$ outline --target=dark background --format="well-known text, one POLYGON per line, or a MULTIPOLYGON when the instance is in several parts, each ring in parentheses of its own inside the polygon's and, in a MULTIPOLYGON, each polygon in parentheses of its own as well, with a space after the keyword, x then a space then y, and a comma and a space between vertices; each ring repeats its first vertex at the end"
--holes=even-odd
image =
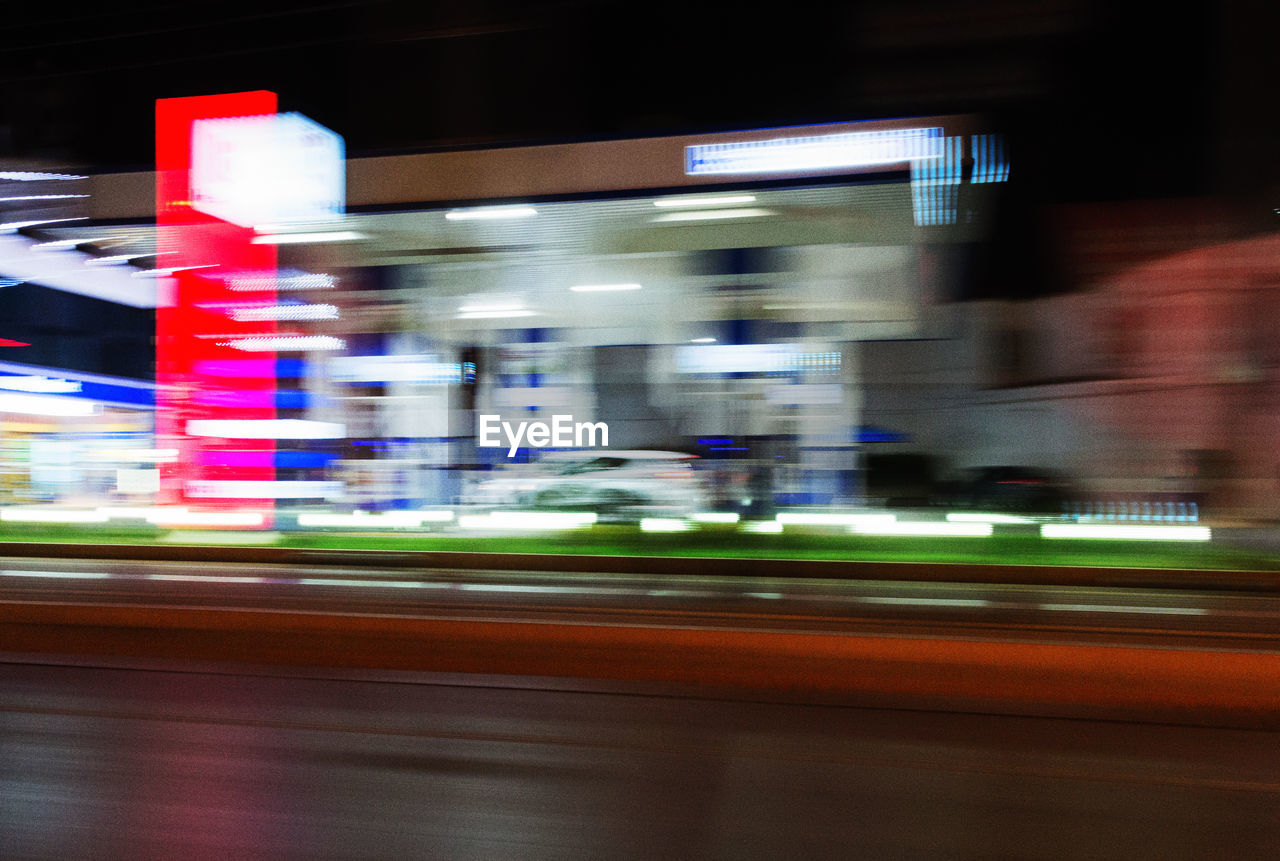
POLYGON ((138 3, 82 15, 69 6, 28 4, 0 28, 0 156, 36 157, 107 169, 144 169, 152 163, 152 111, 155 98, 263 88, 279 92, 283 109, 301 111, 345 135, 351 155, 497 142, 619 137, 952 112, 986 113, 1012 139, 1016 178, 1036 200, 1097 200, 1274 189, 1275 90, 1280 73, 1272 43, 1280 22, 1275 3, 1250 0, 1141 5, 1100 0, 976 0, 960 3, 913 0, 778 4, 667 2, 640 3, 401 0, 291 4, 224 0, 220 2, 138 3))

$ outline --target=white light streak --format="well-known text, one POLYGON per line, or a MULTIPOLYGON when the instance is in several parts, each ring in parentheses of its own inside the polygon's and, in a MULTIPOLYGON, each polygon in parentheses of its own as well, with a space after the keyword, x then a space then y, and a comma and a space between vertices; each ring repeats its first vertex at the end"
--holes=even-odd
POLYGON ((1011 515, 979 513, 947 513, 946 518, 947 522, 964 523, 1020 524, 1030 524, 1036 522, 1035 519, 1011 515))
POLYGON ((349 514, 331 513, 312 513, 300 514, 297 521, 299 526, 322 528, 349 527, 356 528, 419 528, 426 522, 447 522, 453 520, 453 511, 390 511, 375 513, 356 511, 349 514))
POLYGON ((259 527, 265 523, 265 516, 260 512, 237 511, 224 512, 179 510, 159 512, 147 516, 146 520, 153 525, 162 526, 222 526, 259 527))
POLYGON ((77 511, 53 509, 7 507, 0 510, 0 520, 12 522, 30 522, 71 524, 80 523, 104 523, 108 520, 107 516, 96 511, 84 510, 77 511))
POLYGON ((299 305, 278 305, 242 308, 235 308, 230 311, 230 318, 239 321, 298 320, 316 320, 337 319, 339 315, 337 307, 329 304, 301 304, 299 305))
POLYGON ((256 236, 251 240, 251 244, 268 244, 272 245, 341 242, 356 241, 366 239, 368 235, 353 231, 328 231, 324 232, 313 232, 286 234, 272 234, 256 236))
POLYGON ((642 518, 640 522, 640 528, 642 532, 657 533, 667 533, 689 531, 689 523, 683 519, 667 518, 642 518))
POLYGON ((740 531, 751 533, 770 534, 778 534, 782 533, 784 528, 782 522, 772 521, 747 522, 740 526, 740 531))
POLYGON ((340 423, 336 423, 295 419, 201 419, 187 421, 186 433, 191 436, 231 439, 339 439, 346 437, 346 426, 340 423))
POLYGON ((642 289, 642 285, 638 283, 619 283, 614 284, 575 285, 568 288, 573 292, 585 293, 590 292, 611 292, 632 291, 642 289))
POLYGON ((27 181, 66 180, 73 180, 86 179, 87 176, 56 173, 27 171, 0 171, 0 180, 27 181))
POLYGON ((740 515, 736 512, 697 512, 689 516, 694 522, 731 524, 738 523, 740 519, 740 515))
POLYGON ((51 194, 49 195, 34 195, 14 196, 0 197, 0 202, 12 202, 42 200, 65 199, 87 198, 91 196, 87 194, 51 194))
POLYGON ((512 310, 510 311, 474 311, 461 313, 457 315, 457 319, 489 319, 520 318, 534 316, 538 316, 537 312, 529 310, 512 310))
POLYGON ((777 214, 773 209, 753 208, 715 210, 685 211, 666 213, 650 219, 654 222, 681 222, 705 220, 734 219, 770 216, 777 214))
POLYGON ((653 201, 653 206, 661 208, 677 208, 707 206, 734 205, 756 202, 756 196, 748 194, 739 194, 737 195, 696 196, 687 196, 660 198, 653 201))
POLYGON ((896 515, 884 513, 869 514, 849 513, 802 512, 781 512, 774 517, 777 523, 787 525, 850 526, 859 525, 877 526, 896 522, 896 515))
POLYGON ((285 335, 287 336, 258 336, 239 338, 220 344, 244 351, 254 352, 259 351, 293 351, 322 350, 326 351, 346 349, 346 342, 341 339, 331 336, 285 335))
POLYGON ((99 411, 96 404, 88 400, 50 396, 19 394, 0 394, 0 413, 6 412, 32 415, 73 417, 94 415, 99 411))
POLYGON ((901 522, 891 523, 861 523, 850 526, 850 531, 856 534, 894 536, 984 537, 992 536, 993 528, 990 523, 901 522))
POLYGON ((67 393, 78 392, 82 390, 82 383, 78 381, 37 376, 0 376, 0 389, 38 393, 67 393))
POLYGON ((1046 524, 1040 527, 1040 535, 1045 538, 1058 539, 1106 539, 1129 540, 1186 541, 1204 542, 1211 540, 1211 530, 1207 527, 1191 526, 1138 525, 1081 524, 1046 524))
POLYGON ((530 217, 537 215, 537 210, 530 206, 513 205, 508 206, 481 207, 468 209, 451 210, 444 215, 447 220, 493 220, 512 219, 530 217))

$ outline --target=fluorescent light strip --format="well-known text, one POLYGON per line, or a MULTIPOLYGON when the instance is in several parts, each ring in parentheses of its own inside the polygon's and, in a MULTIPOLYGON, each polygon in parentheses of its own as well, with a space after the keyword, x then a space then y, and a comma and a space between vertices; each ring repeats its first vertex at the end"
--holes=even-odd
POLYGON ((849 132, 824 135, 717 144, 686 146, 686 175, 717 174, 780 173, 862 167, 915 162, 939 157, 943 128, 927 127, 863 132, 849 132))
POLYGON ((776 214, 773 210, 755 207, 740 209, 707 210, 665 213, 650 220, 654 222, 681 222, 705 220, 733 219, 770 216, 776 214))
POLYGON ((330 336, 256 336, 230 340, 220 345, 251 352, 262 351, 277 351, 338 350, 345 349, 347 343, 341 339, 330 336))
POLYGON ((340 439, 346 436, 346 426, 338 423, 292 419, 206 419, 202 420, 189 420, 186 424, 186 433, 191 436, 212 437, 231 439, 340 439))
POLYGON ((537 215, 537 210, 529 206, 495 206, 466 209, 451 210, 444 215, 447 220, 497 220, 523 218, 537 215))
POLYGON ((338 242, 354 241, 369 238, 364 234, 353 231, 331 231, 327 232, 317 232, 286 234, 272 234, 256 236, 251 240, 251 244, 268 244, 272 245, 338 242))
POLYGON ((779 534, 783 532, 783 524, 776 521, 760 521, 746 523, 740 526, 740 531, 752 533, 771 534, 779 534))
POLYGON ((707 337, 702 338, 695 338, 690 340, 690 343, 699 344, 711 344, 717 342, 717 338, 707 337))
POLYGON ((862 535, 963 537, 987 537, 993 534, 993 526, 988 523, 901 522, 877 524, 865 523, 852 525, 849 531, 862 535))
POLYGON ((776 522, 786 525, 852 526, 857 525, 882 525, 896 522, 896 515, 884 513, 871 514, 808 512, 780 512, 775 517, 776 522))
POLYGON ((739 195, 696 196, 659 198, 653 201, 653 206, 661 208, 676 208, 706 206, 732 205, 756 202, 756 196, 748 194, 739 195))
POLYGON ((337 307, 329 304, 301 304, 297 305, 273 305, 232 309, 228 315, 233 319, 239 321, 298 320, 313 320, 336 319, 340 316, 337 307))
POLYGON ((502 312, 519 311, 524 310, 523 304, 517 303, 494 303, 492 304, 471 304, 460 306, 457 311, 466 313, 489 312, 502 312))
POLYGON ((572 292, 586 293, 584 292, 611 292, 632 291, 642 289, 642 285, 638 283, 620 283, 614 284, 576 285, 569 288, 572 292))
POLYGON ((686 520, 671 518, 642 518, 640 522, 640 528, 642 532, 659 533, 667 533, 688 531, 690 527, 686 520))
POLYGON ((1040 535, 1045 538, 1058 539, 1106 539, 1129 540, 1186 541, 1204 542, 1211 540, 1211 531, 1208 527, 1190 526, 1083 524, 1046 524, 1040 527, 1040 535))
POLYGON ((75 221, 87 220, 88 217, 68 217, 70 218, 47 219, 0 223, 0 231, 15 231, 22 228, 42 225, 75 221))
POLYGON ((429 512, 411 511, 390 511, 378 513, 356 511, 350 514, 326 513, 304 514, 298 515, 298 526, 327 528, 342 527, 364 527, 414 528, 420 526, 425 522, 446 522, 453 519, 453 511, 433 511, 429 512))
POLYGON ((114 575, 106 572, 43 571, 3 570, 0 574, 5 576, 20 577, 66 579, 108 579, 114 575))

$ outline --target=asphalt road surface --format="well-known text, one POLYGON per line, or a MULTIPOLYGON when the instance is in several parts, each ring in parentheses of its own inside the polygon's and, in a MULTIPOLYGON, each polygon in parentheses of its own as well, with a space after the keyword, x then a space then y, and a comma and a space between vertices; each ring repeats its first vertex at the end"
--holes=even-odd
POLYGON ((437 679, 407 675, 389 679, 256 673, 228 668, 143 669, 0 662, 0 858, 132 858, 717 859, 929 858, 1175 859, 1280 858, 1280 736, 1270 732, 1143 724, 713 700, 623 687, 546 690, 502 678, 437 679))

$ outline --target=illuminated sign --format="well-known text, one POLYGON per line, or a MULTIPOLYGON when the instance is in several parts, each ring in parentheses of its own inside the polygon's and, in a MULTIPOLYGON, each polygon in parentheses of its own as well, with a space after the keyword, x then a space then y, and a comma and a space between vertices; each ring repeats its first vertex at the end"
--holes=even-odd
POLYGON ((195 120, 192 124, 191 157, 192 208, 245 228, 280 222, 308 222, 334 219, 343 213, 345 198, 344 145, 341 136, 297 113, 289 113, 195 120))
POLYGON ((835 170, 909 163, 938 158, 942 155, 943 128, 938 127, 904 129, 782 138, 758 141, 696 145, 686 147, 686 171, 687 175, 774 173, 835 170))

